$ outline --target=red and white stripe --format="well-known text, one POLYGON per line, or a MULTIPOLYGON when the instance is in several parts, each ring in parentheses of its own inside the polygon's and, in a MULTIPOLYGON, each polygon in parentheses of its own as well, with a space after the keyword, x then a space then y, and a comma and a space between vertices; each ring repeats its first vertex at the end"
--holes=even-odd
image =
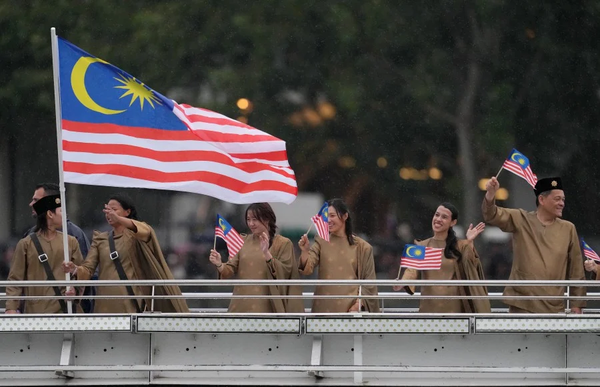
POLYGON ((218 225, 215 229, 215 235, 225 241, 228 249, 229 257, 235 256, 240 250, 243 247, 244 241, 240 235, 235 229, 231 228, 229 232, 225 235, 222 229, 218 225))
POLYGON ((315 226, 318 235, 323 239, 329 242, 330 240, 329 227, 328 222, 325 222, 323 218, 318 214, 311 218, 311 220, 315 226))
POLYGON ((594 260, 600 262, 600 256, 593 250, 584 248, 583 250, 584 252, 584 256, 588 259, 594 260))
POLYGON ((63 164, 66 182, 82 184, 160 189, 198 193, 212 196, 232 203, 277 202, 291 203, 297 195, 295 175, 288 162, 285 142, 264 132, 214 112, 175 103, 174 113, 188 126, 189 130, 169 130, 125 127, 111 124, 80 123, 63 119, 63 164))
POLYGON ((421 270, 440 270, 442 262, 443 248, 437 248, 425 247, 425 255, 424 259, 416 259, 403 256, 401 258, 401 267, 414 269, 421 270))
POLYGON ((524 170, 518 163, 511 160, 505 160, 505 161, 502 167, 508 171, 513 173, 523 178, 534 188, 538 180, 536 175, 532 171, 532 170, 529 164, 524 170))

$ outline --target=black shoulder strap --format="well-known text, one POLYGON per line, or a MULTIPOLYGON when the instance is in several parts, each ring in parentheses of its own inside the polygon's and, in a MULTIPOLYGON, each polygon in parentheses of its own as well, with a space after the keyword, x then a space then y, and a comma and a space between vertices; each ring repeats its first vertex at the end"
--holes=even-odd
MULTIPOLYGON (((45 270, 47 277, 48 281, 55 281, 55 277, 48 261, 48 257, 45 253, 36 234, 32 233, 30 236, 36 248, 38 254, 38 258, 45 270)), ((58 286, 53 286, 54 291, 56 296, 60 298, 58 299, 63 313, 68 313, 67 306, 60 289, 58 286)), ((63 248, 67 248, 66 246, 63 248)))
MULTIPOLYGON (((127 281, 128 278, 123 268, 121 261, 120 261, 118 252, 116 250, 114 239, 114 233, 112 230, 109 234, 109 240, 110 258, 113 262, 121 281, 127 281)), ((137 313, 141 313, 142 311, 137 301, 138 300, 134 298, 130 298, 136 309, 137 313)), ((135 296, 135 293, 130 285, 126 285, 127 293, 128 291, 129 296, 135 296)))

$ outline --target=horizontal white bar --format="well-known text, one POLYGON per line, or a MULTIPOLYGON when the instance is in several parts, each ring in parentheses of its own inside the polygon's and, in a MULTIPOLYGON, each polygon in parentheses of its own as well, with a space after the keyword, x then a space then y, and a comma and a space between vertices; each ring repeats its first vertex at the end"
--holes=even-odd
POLYGON ((213 317, 196 316, 192 317, 175 317, 147 316, 137 315, 137 332, 192 332, 215 333, 286 333, 301 334, 301 318, 242 318, 233 316, 213 317))
POLYGON ((577 333, 600 332, 600 318, 584 317, 573 318, 572 317, 542 318, 532 318, 528 317, 524 318, 510 318, 506 317, 498 318, 475 318, 475 333, 577 333))
POLYGON ((407 372, 430 373, 541 373, 553 374, 576 373, 600 373, 600 368, 576 367, 557 368, 549 367, 476 367, 458 366, 454 367, 440 366, 346 366, 334 365, 330 366, 290 365, 69 365, 67 366, 0 366, 0 372, 30 372, 34 371, 45 372, 58 370, 67 371, 196 371, 237 371, 241 372, 252 371, 304 372, 309 371, 338 372, 407 372))
POLYGON ((131 332, 131 316, 98 316, 62 315, 49 315, 32 317, 32 315, 4 315, 0 316, 0 332, 57 332, 110 331, 131 332))
POLYGON ((306 334, 313 334, 344 333, 355 333, 360 334, 369 333, 378 334, 431 333, 448 334, 452 333, 457 334, 470 334, 470 320, 468 317, 455 319, 439 318, 371 318, 363 316, 360 318, 352 318, 334 317, 320 318, 306 317, 306 334))

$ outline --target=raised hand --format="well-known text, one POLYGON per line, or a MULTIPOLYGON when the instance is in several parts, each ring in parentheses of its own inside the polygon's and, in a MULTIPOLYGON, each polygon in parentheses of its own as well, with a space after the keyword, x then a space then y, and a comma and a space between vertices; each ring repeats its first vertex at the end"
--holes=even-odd
POLYGON ((594 260, 588 259, 584 262, 584 267, 586 271, 591 272, 596 272, 597 270, 597 264, 594 260))
POLYGON ((299 241, 298 244, 300 248, 303 252, 308 252, 310 248, 310 243, 307 234, 304 234, 299 241))
POLYGON ((266 232, 264 232, 259 235, 260 247, 267 260, 271 259, 272 257, 270 253, 269 252, 269 237, 266 232))
POLYGON ((491 201, 494 200, 496 193, 500 187, 500 185, 496 177, 491 177, 491 178, 486 184, 486 193, 485 197, 487 201, 491 201))
POLYGON ((108 206, 108 204, 105 204, 103 211, 105 214, 106 218, 110 224, 117 224, 121 222, 120 219, 121 218, 113 209, 108 206))
POLYGON ((484 231, 485 227, 485 223, 481 222, 475 226, 474 228, 472 224, 470 224, 468 229, 466 233, 466 239, 470 242, 472 242, 478 235, 484 231))
POLYGON ((216 250, 212 249, 211 250, 209 257, 209 261, 214 265, 219 267, 223 264, 221 258, 221 256, 216 250))

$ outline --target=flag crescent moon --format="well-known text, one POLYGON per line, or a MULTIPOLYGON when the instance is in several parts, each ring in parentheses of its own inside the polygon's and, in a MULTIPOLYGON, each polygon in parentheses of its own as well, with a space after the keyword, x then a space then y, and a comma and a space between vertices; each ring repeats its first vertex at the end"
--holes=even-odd
POLYGON ((108 115, 112 115, 125 112, 127 110, 115 110, 106 108, 101 106, 92 99, 85 86, 85 76, 88 69, 91 64, 98 62, 107 64, 108 63, 98 58, 86 57, 81 57, 75 64, 71 73, 71 83, 73 91, 76 97, 84 106, 93 111, 108 115))
POLYGON ((516 162, 520 162, 514 157, 518 156, 521 156, 521 154, 517 153, 516 153, 512 155, 511 159, 516 162))
POLYGON ((407 248, 406 252, 409 257, 413 257, 413 256, 410 252, 411 249, 416 248, 413 246, 411 246, 407 248))

